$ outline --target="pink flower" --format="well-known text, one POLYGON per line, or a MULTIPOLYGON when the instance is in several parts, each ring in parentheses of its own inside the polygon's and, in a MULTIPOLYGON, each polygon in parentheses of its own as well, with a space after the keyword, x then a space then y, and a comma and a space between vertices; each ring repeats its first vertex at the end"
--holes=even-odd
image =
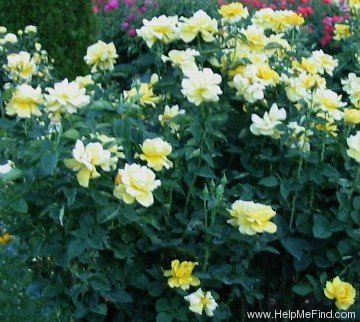
POLYGON ((130 29, 129 29, 127 33, 129 37, 133 38, 137 36, 137 34, 136 29, 132 28, 130 29))
POLYGON ((125 5, 129 7, 135 7, 136 5, 136 0, 124 0, 125 5))
POLYGON ((119 0, 111 0, 105 5, 104 10, 106 11, 110 11, 118 9, 119 5, 119 0))

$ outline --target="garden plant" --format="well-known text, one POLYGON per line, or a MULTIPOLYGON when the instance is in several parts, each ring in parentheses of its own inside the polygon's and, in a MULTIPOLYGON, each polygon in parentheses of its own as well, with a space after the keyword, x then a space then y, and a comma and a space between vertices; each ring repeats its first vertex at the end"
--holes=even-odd
POLYGON ((0 212, 1 216, 0 247, 14 246, 31 274, 30 288, 44 302, 43 315, 59 321, 247 321, 248 313, 296 310, 353 313, 348 320, 359 318, 360 228, 360 0, 331 3, 331 12, 343 18, 333 21, 330 39, 325 47, 321 35, 313 35, 314 19, 324 20, 280 7, 253 8, 240 2, 210 3, 207 11, 190 5, 180 10, 158 6, 152 8, 157 15, 144 18, 131 37, 123 38, 123 47, 133 46, 132 55, 128 56, 116 39, 100 39, 85 49, 82 55, 90 73, 60 79, 51 59, 39 42, 35 25, 25 26, 20 34, 9 33, 6 26, 0 27, 1 90, 0 95, 0 212))

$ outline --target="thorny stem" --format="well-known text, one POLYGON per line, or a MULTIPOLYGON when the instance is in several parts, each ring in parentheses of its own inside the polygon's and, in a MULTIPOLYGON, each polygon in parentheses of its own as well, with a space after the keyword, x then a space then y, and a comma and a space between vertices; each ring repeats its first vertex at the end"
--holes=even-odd
MULTIPOLYGON (((290 223, 290 230, 294 229, 293 228, 293 223, 295 211, 296 201, 298 195, 298 191, 296 186, 296 191, 293 197, 292 204, 291 214, 290 223)), ((302 168, 303 162, 303 158, 300 158, 299 161, 298 165, 297 174, 296 184, 298 184, 302 168)))

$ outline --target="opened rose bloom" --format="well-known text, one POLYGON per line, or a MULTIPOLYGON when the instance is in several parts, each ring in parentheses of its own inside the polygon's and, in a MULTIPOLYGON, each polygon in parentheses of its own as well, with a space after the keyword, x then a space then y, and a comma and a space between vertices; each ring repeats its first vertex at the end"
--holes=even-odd
POLYGON ((37 73, 37 68, 35 63, 28 52, 21 51, 21 52, 8 55, 7 58, 7 64, 2 67, 8 72, 10 78, 16 80, 20 79, 25 80, 31 80, 32 76, 37 73))
POLYGON ((148 166, 156 171, 161 171, 164 167, 167 169, 171 168, 173 164, 170 160, 167 159, 167 156, 171 154, 172 148, 170 144, 160 138, 155 138, 153 139, 146 139, 141 147, 142 151, 140 155, 141 160, 146 161, 148 166))
POLYGON ((220 86, 222 79, 220 75, 215 73, 209 68, 205 68, 202 70, 193 70, 187 73, 187 78, 182 79, 182 94, 186 96, 189 101, 197 106, 205 102, 215 102, 219 101, 219 97, 222 93, 220 86))
POLYGON ((41 87, 34 88, 26 84, 22 84, 16 88, 10 100, 6 106, 6 114, 11 115, 16 115, 21 118, 29 118, 32 116, 41 116, 42 114, 38 106, 43 103, 43 96, 41 92, 41 87))
POLYGON ((98 42, 88 47, 87 54, 84 58, 87 64, 92 67, 91 72, 93 73, 97 71, 112 70, 114 66, 115 61, 118 57, 115 46, 112 42, 108 44, 100 40, 98 42))
POLYGON ((254 203, 253 201, 246 201, 238 200, 232 204, 232 208, 228 210, 230 214, 233 218, 229 219, 227 222, 233 226, 238 227, 240 232, 247 235, 254 235, 258 233, 262 233, 266 232, 271 234, 277 232, 277 225, 270 221, 277 213, 269 206, 258 203, 254 203))
POLYGON ((355 303, 356 291, 354 287, 350 283, 344 282, 337 276, 331 281, 327 281, 326 286, 324 290, 324 294, 328 299, 335 300, 335 304, 338 309, 342 310, 346 310, 355 303))
POLYGON ((114 161, 111 157, 110 151, 104 149, 102 145, 98 142, 94 143, 90 143, 85 146, 81 140, 77 140, 75 147, 72 152, 73 158, 65 159, 65 165, 77 173, 77 179, 79 184, 84 187, 88 187, 90 179, 94 179, 100 177, 100 175, 97 170, 97 166, 101 167, 105 171, 110 171, 110 169, 115 167, 114 161))
POLYGON ((55 83, 54 88, 46 88, 47 94, 45 94, 46 103, 45 104, 46 111, 56 114, 63 114, 67 113, 72 114, 76 113, 78 109, 79 109, 90 103, 90 96, 86 94, 86 88, 80 88, 80 85, 76 81, 70 82, 66 79, 61 82, 55 83))
POLYGON ((210 317, 214 316, 214 312, 218 305, 215 300, 210 291, 204 293, 200 287, 196 292, 192 293, 189 295, 184 297, 185 300, 189 302, 190 306, 189 307, 190 311, 191 311, 197 314, 202 315, 203 311, 205 311, 206 315, 210 317))
POLYGON ((152 170, 145 166, 141 166, 137 164, 125 164, 124 169, 120 169, 115 179, 115 187, 113 193, 115 197, 124 201, 125 203, 130 204, 134 203, 136 201, 140 204, 145 207, 150 207, 154 202, 153 191, 161 185, 161 181, 156 179, 155 173, 152 170))
POLYGON ((190 288, 190 286, 196 286, 200 285, 200 281, 198 277, 192 274, 193 270, 199 264, 196 262, 185 261, 181 262, 177 259, 171 262, 171 270, 164 270, 164 276, 169 277, 168 281, 168 285, 172 288, 180 288, 186 290, 190 288))

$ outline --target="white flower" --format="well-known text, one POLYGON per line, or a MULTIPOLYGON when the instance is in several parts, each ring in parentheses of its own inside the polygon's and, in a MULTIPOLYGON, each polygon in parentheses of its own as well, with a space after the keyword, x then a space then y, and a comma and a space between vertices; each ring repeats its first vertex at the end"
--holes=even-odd
POLYGON ((66 79, 61 82, 55 84, 53 88, 46 88, 47 94, 45 94, 46 103, 46 107, 47 111, 58 114, 62 114, 67 113, 72 114, 76 113, 78 109, 79 109, 90 103, 90 96, 86 95, 86 88, 80 88, 78 83, 74 81, 69 83, 70 82, 66 79))
POLYGON ((357 131, 355 135, 350 136, 347 140, 347 144, 349 148, 347 151, 348 156, 354 159, 359 163, 360 163, 360 131, 357 131))
POLYGON ((250 131, 255 135, 259 136, 260 135, 269 136, 276 139, 280 138, 280 133, 276 126, 280 125, 286 118, 286 113, 285 108, 279 109, 275 102, 271 107, 269 111, 264 113, 263 118, 261 118, 256 114, 252 114, 251 118, 253 123, 250 127, 250 131))
POLYGON ((32 25, 29 25, 25 27, 24 31, 26 34, 29 33, 37 33, 37 27, 32 25))
POLYGON ((0 165, 0 174, 5 174, 11 171, 12 170, 14 166, 14 162, 13 162, 9 160, 8 159, 7 163, 6 163, 2 165, 0 165))
POLYGON ((184 299, 190 303, 189 310, 197 314, 202 315, 202 312, 205 311, 206 315, 210 317, 211 317, 215 314, 213 313, 218 306, 218 305, 215 300, 210 291, 206 292, 205 294, 200 287, 196 292, 192 293, 189 295, 184 297, 184 299))
POLYGON ((10 43, 16 43, 17 41, 18 40, 16 35, 12 33, 7 33, 4 38, 4 42, 7 43, 7 42, 10 43))
POLYGON ((220 86, 219 86, 222 80, 221 76, 219 74, 215 74, 212 70, 208 68, 204 68, 203 70, 193 70, 188 72, 186 76, 189 77, 182 80, 182 94, 187 97, 188 101, 198 106, 199 105, 204 102, 215 102, 219 101, 219 95, 223 94, 220 86))

